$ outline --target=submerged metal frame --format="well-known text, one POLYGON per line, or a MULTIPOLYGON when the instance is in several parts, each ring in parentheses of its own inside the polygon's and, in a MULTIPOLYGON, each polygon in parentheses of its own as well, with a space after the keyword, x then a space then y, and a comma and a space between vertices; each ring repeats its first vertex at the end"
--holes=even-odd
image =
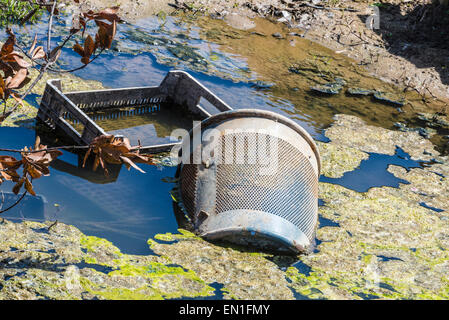
MULTIPOLYGON (((122 107, 141 105, 149 103, 171 102, 182 108, 186 108, 190 112, 197 115, 203 120, 213 115, 200 105, 201 98, 206 100, 220 112, 229 111, 233 109, 185 71, 174 70, 168 73, 159 86, 155 87, 139 87, 63 93, 61 80, 55 79, 47 81, 46 87, 43 95, 37 117, 53 129, 59 128, 78 145, 88 145, 96 137, 107 133, 88 116, 85 112, 122 107), (81 135, 64 117, 68 113, 74 119, 83 126, 81 135)), ((141 152, 155 153, 169 150, 180 142, 165 144, 142 146, 141 152)))

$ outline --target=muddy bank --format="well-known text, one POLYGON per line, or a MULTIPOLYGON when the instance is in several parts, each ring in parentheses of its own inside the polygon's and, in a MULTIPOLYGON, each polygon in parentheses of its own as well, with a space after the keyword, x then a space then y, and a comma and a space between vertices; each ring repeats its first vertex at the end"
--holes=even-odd
POLYGON ((237 0, 232 2, 216 0, 196 0, 192 1, 176 0, 144 1, 130 0, 111 1, 107 0, 81 1, 82 8, 102 8, 114 5, 120 5, 119 14, 127 21, 131 22, 156 14, 163 15, 181 12, 190 12, 197 16, 206 15, 226 21, 232 27, 244 30, 250 30, 256 26, 252 18, 261 16, 286 25, 297 35, 316 42, 353 59, 362 67, 373 75, 383 80, 396 85, 404 91, 412 91, 419 95, 422 101, 433 111, 446 114, 449 101, 449 56, 447 24, 449 20, 448 8, 442 5, 434 4, 429 0, 410 1, 386 0, 380 2, 343 0, 330 2, 326 1, 283 1, 275 0, 264 1, 256 0, 237 0), (379 20, 379 25, 368 29, 367 22, 370 16, 373 23, 379 20))
POLYGON ((138 19, 150 16, 162 12, 166 12, 170 10, 170 6, 167 4, 171 1, 165 0, 150 0, 152 1, 139 0, 80 0, 78 5, 73 3, 73 1, 65 1, 66 5, 70 8, 80 7, 83 11, 103 9, 115 6, 120 6, 119 13, 121 18, 128 22, 133 22, 138 19))
POLYGON ((379 1, 376 7, 380 10, 376 12, 370 5, 375 1, 333 1, 331 5, 326 1, 296 1, 237 1, 231 2, 199 0, 195 1, 176 1, 180 9, 206 13, 225 20, 229 20, 231 25, 238 27, 240 25, 249 26, 247 19, 258 15, 289 25, 294 30, 298 30, 306 38, 312 40, 354 59, 377 77, 402 87, 405 91, 410 90, 417 91, 426 101, 438 104, 438 108, 445 112, 449 99, 448 43, 447 22, 449 18, 446 7, 432 5, 430 1, 379 1), (366 24, 367 18, 374 15, 379 16, 380 25, 378 29, 369 29, 366 24))
POLYGON ((252 251, 246 248, 210 243, 182 229, 178 234, 161 234, 147 241, 154 255, 142 256, 124 254, 109 241, 81 233, 77 228, 62 224, 26 222, 14 223, 2 219, 0 224, 0 299, 169 299, 182 297, 223 299, 293 299, 297 298, 322 299, 448 299, 449 247, 449 162, 447 157, 441 157, 430 142, 415 132, 399 132, 368 125, 355 116, 338 115, 326 134, 332 141, 328 143, 318 143, 323 162, 323 174, 328 177, 337 177, 353 171, 365 160, 370 158, 373 152, 392 155, 398 146, 413 159, 431 161, 432 165, 419 167, 407 170, 397 165, 389 165, 387 171, 404 181, 397 188, 384 186, 371 188, 366 192, 358 192, 337 184, 320 183, 320 223, 317 233, 317 249, 309 256, 287 257, 252 251))

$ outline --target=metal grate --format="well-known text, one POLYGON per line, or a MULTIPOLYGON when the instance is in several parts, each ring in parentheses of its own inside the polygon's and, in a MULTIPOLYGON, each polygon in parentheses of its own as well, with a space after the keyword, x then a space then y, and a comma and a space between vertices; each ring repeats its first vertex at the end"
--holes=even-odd
MULTIPOLYGON (((276 139, 276 145, 279 151, 278 155, 276 174, 266 175, 260 175, 261 164, 257 164, 257 150, 248 150, 248 144, 243 141, 249 140, 243 138, 256 139, 261 139, 259 132, 242 136, 235 134, 222 137, 223 145, 228 141, 234 141, 238 150, 243 150, 246 156, 244 160, 247 164, 217 164, 217 172, 216 213, 242 209, 264 211, 279 216, 293 223, 310 238, 313 234, 317 213, 318 182, 310 161, 297 149, 284 140, 264 134, 262 139, 257 141, 269 141, 269 139, 276 139), (244 146, 238 146, 241 142, 244 146)), ((223 147, 223 158, 225 151, 223 147)))
POLYGON ((183 166, 180 178, 181 183, 180 188, 184 206, 190 218, 194 218, 194 213, 197 193, 198 185, 198 166, 194 164, 187 164, 183 166))
MULTIPOLYGON (((277 251, 309 252, 313 245, 318 217, 318 180, 320 169, 320 160, 317 148, 311 137, 298 125, 289 119, 272 112, 253 109, 243 109, 217 114, 203 121, 200 126, 203 139, 202 149, 195 146, 190 150, 208 150, 202 155, 200 164, 181 163, 178 171, 181 193, 181 199, 185 209, 193 222, 197 233, 211 240, 223 240, 245 245, 249 245, 277 251), (214 146, 211 141, 220 142, 214 146)), ((189 137, 193 143, 195 127, 189 137)))

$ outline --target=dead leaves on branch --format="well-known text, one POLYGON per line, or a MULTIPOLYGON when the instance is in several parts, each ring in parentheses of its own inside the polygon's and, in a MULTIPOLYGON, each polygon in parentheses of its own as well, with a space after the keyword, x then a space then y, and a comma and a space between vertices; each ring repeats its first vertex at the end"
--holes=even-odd
POLYGON ((8 37, 7 41, 3 45, 0 51, 0 58, 3 62, 5 64, 10 67, 5 71, 16 71, 22 68, 27 68, 31 66, 27 61, 25 61, 23 56, 18 52, 13 50, 16 43, 16 38, 13 32, 9 29, 7 29, 8 37))
POLYGON ((97 21, 95 21, 99 28, 95 38, 95 43, 96 47, 98 47, 102 49, 110 49, 114 38, 116 34, 116 21, 114 21, 110 24, 109 24, 105 22, 96 20, 97 21))
POLYGON ((50 163, 59 156, 62 155, 62 151, 53 149, 48 150, 47 146, 40 144, 40 139, 37 137, 34 148, 28 149, 26 146, 21 153, 22 159, 18 160, 11 156, 0 156, 0 184, 6 181, 13 181, 15 184, 12 190, 17 195, 24 186, 27 192, 35 196, 36 195, 32 185, 32 180, 37 179, 43 176, 46 176, 50 174, 49 167, 50 163), (22 176, 16 171, 22 168, 22 176))
POLYGON ((83 29, 83 36, 88 22, 93 19, 98 27, 95 37, 95 41, 89 34, 84 40, 83 47, 78 42, 73 46, 73 50, 82 57, 80 61, 84 64, 88 64, 91 60, 91 57, 98 48, 102 50, 111 48, 113 40, 116 34, 117 23, 122 21, 117 14, 119 8, 118 6, 103 10, 97 13, 90 11, 86 13, 81 13, 80 16, 76 17, 72 20, 72 27, 71 32, 77 32, 83 29))
MULTIPOLYGON (((23 106, 23 100, 13 90, 20 89, 30 81, 28 77, 28 69, 31 65, 17 52, 13 50, 16 43, 16 38, 12 31, 8 28, 7 32, 9 36, 7 40, 0 49, 0 70, 3 70, 4 76, 0 74, 0 97, 4 102, 11 96, 23 106)), ((3 120, 1 117, 0 122, 3 120)))
POLYGON ((94 139, 91 143, 88 150, 85 155, 83 165, 84 167, 88 158, 91 154, 95 154, 93 169, 95 172, 100 165, 102 167, 106 175, 108 175, 108 171, 104 163, 117 164, 124 164, 129 169, 132 167, 140 172, 145 173, 142 169, 138 167, 135 163, 140 163, 154 165, 151 157, 139 154, 139 151, 132 148, 127 138, 119 138, 112 135, 103 135, 94 139))
MULTIPOLYGON (((8 155, 0 156, 0 184, 6 181, 10 181, 15 183, 12 190, 17 196, 23 187, 30 194, 36 196, 32 183, 33 180, 50 175, 49 165, 63 153, 56 148, 48 148, 40 143, 40 138, 37 136, 34 148, 23 148, 20 152, 22 158, 19 160, 14 157, 8 155), (19 169, 23 169, 20 175, 18 172, 19 169)), ((128 139, 115 137, 112 135, 103 135, 94 139, 90 145, 84 157, 83 166, 84 167, 88 158, 91 154, 95 155, 93 169, 95 172, 100 165, 108 176, 107 164, 124 164, 129 169, 132 167, 140 172, 146 173, 135 164, 140 163, 154 165, 151 157, 139 154, 139 150, 131 147, 128 139)))
POLYGON ((43 48, 43 46, 36 46, 37 44, 37 35, 35 35, 32 45, 29 50, 28 53, 29 55, 33 61, 40 59, 47 59, 47 56, 43 48))
POLYGON ((13 32, 7 28, 8 38, 1 48, 0 51, 0 69, 4 72, 6 77, 10 76, 13 77, 17 73, 21 71, 23 72, 23 69, 27 70, 32 64, 28 63, 20 53, 16 51, 14 51, 14 47, 16 43, 16 38, 13 32))
MULTIPOLYGON (((93 61, 103 50, 111 48, 113 40, 116 34, 117 23, 122 21, 117 14, 120 7, 116 6, 97 12, 90 11, 77 14, 72 17, 72 27, 69 35, 62 44, 56 47, 50 52, 46 52, 42 46, 37 44, 37 35, 35 36, 31 46, 27 53, 21 49, 29 59, 28 61, 18 52, 14 50, 17 45, 15 36, 11 29, 6 30, 8 37, 6 41, 2 46, 0 50, 0 70, 3 71, 3 75, 0 74, 0 103, 4 103, 3 114, 0 114, 0 123, 8 116, 5 112, 6 109, 6 102, 10 96, 23 106, 22 97, 13 91, 20 89, 30 81, 28 69, 34 62, 39 61, 43 70, 52 65, 58 60, 62 52, 62 48, 72 36, 82 30, 83 46, 77 42, 73 47, 74 51, 81 56, 81 61, 84 66, 93 61), (85 39, 84 36, 88 22, 94 20, 98 28, 95 38, 89 35, 85 39), (93 58, 91 58, 97 49, 101 50, 99 54, 93 58)), ((35 4, 39 6, 44 7, 52 13, 53 3, 46 0, 36 0, 35 4)), ((56 7, 53 14, 58 16, 59 12, 56 7)), ((78 69, 74 69, 68 72, 70 72, 78 69)))
POLYGON ((95 50, 95 44, 93 38, 89 35, 88 35, 84 42, 84 47, 81 46, 78 42, 73 46, 73 50, 77 53, 82 57, 81 62, 85 64, 87 64, 90 62, 90 58, 95 50))
MULTIPOLYGON (((18 102, 23 106, 23 102, 19 95, 11 91, 14 89, 18 89, 22 87, 25 83, 25 79, 27 79, 27 75, 28 73, 27 69, 22 69, 13 77, 8 77, 5 82, 0 75, 0 99, 5 101, 11 96, 18 102)), ((4 119, 0 118, 0 123, 4 119)))
POLYGON ((103 10, 97 13, 96 13, 91 10, 86 13, 82 13, 83 17, 89 20, 98 20, 96 21, 102 20, 106 20, 110 22, 122 22, 122 20, 117 14, 120 8, 119 6, 115 6, 103 10))

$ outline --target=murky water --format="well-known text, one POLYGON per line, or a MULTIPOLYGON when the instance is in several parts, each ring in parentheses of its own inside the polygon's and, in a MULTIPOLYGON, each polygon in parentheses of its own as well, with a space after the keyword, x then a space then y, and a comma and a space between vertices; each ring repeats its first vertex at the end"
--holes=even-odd
MULTIPOLYGON (((176 68, 186 70, 233 108, 257 108, 279 112, 298 122, 317 140, 326 140, 322 133, 324 128, 332 123, 332 117, 338 113, 353 114, 372 124, 393 129, 396 122, 412 123, 415 112, 424 108, 419 97, 412 93, 405 93, 368 75, 352 61, 325 48, 292 34, 285 27, 262 20, 256 20, 257 28, 245 31, 233 29, 220 20, 182 16, 162 20, 155 17, 138 21, 135 26, 120 25, 118 35, 119 40, 112 50, 99 57, 94 63, 75 74, 81 78, 101 81, 105 86, 114 88, 158 85, 169 70, 176 68), (338 94, 321 93, 311 88, 335 83, 345 79, 338 94), (389 101, 376 99, 371 90, 389 93, 389 101), (282 34, 282 40, 271 35, 276 32, 282 34), (354 91, 359 94, 349 94, 348 89, 365 89, 354 91)), ((112 178, 107 179, 100 173, 92 173, 79 167, 78 155, 65 152, 61 159, 53 164, 50 177, 45 177, 33 182, 39 197, 29 197, 4 216, 11 219, 56 220, 77 226, 87 234, 107 238, 126 253, 147 254, 149 250, 146 240, 158 233, 174 232, 178 226, 173 212, 170 191, 173 187, 170 178, 174 176, 175 168, 165 167, 145 167, 146 175, 118 167, 112 178)), ((132 114, 114 121, 110 114, 96 115, 96 121, 109 132, 128 126, 135 127, 144 124, 152 124, 153 135, 165 140, 174 127, 186 127, 191 120, 174 112, 166 114, 163 126, 150 114, 132 114)), ((384 173, 388 164, 409 165, 411 164, 373 154, 359 169, 343 177, 355 190, 363 191, 372 186, 395 185, 399 182, 384 173), (364 172, 375 171, 379 180, 367 182, 364 172)), ((1 147, 18 148, 34 144, 35 131, 24 129, 0 128, 0 143, 1 147)), ((45 35, 45 22, 34 26, 15 30, 21 40, 30 43, 35 32, 45 35)), ((61 67, 79 64, 80 57, 67 48, 63 53, 61 67)), ((61 20, 55 29, 56 35, 64 31, 66 20, 61 20)), ((6 182, 0 188, 5 194, 12 187, 6 182)), ((9 194, 6 202, 16 199, 9 194)), ((55 41, 62 39, 56 36, 55 41)))

